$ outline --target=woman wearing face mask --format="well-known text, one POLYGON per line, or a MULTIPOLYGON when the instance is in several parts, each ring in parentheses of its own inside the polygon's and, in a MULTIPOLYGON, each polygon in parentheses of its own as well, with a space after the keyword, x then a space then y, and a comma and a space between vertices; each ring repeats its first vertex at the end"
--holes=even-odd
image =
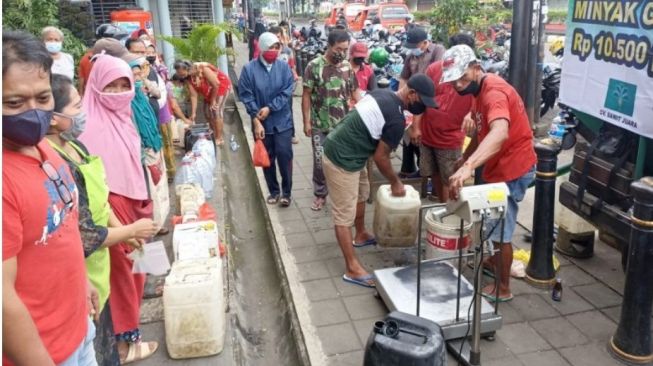
POLYGON ((363 92, 367 92, 377 88, 377 83, 372 68, 365 62, 368 55, 368 48, 366 44, 362 42, 356 42, 350 48, 350 62, 358 83, 359 89, 363 92))
MULTIPOLYGON (((109 203, 113 212, 122 224, 128 224, 143 218, 152 218, 152 204, 148 197, 147 185, 141 158, 141 139, 135 124, 132 120, 132 108, 126 108, 131 102, 135 95, 133 74, 127 63, 120 59, 106 55, 98 55, 90 75, 83 101, 83 109, 87 117, 87 125, 79 139, 88 147, 90 153, 102 159, 106 172, 106 180, 109 190, 109 203)), ((121 364, 146 358, 153 354, 158 347, 158 342, 141 342, 139 326, 141 300, 144 288, 145 274, 132 274, 132 262, 127 256, 134 248, 123 242, 109 247, 110 257, 110 283, 111 289, 109 300, 121 364)))
POLYGON ((198 94, 204 98, 205 107, 204 111, 207 119, 214 132, 216 145, 220 146, 224 143, 223 138, 224 107, 226 102, 227 96, 231 88, 231 83, 228 76, 223 72, 213 65, 205 62, 190 63, 189 61, 179 61, 175 63, 175 71, 183 79, 188 81, 191 104, 190 120, 195 121, 196 115, 198 94))
POLYGON ((57 28, 52 26, 48 26, 43 29, 41 35, 44 43, 53 60, 53 64, 51 70, 53 74, 60 74, 66 76, 72 80, 74 77, 74 71, 75 63, 73 58, 69 53, 61 52, 64 38, 63 32, 57 28))
POLYGON ((98 365, 120 365, 108 301, 110 285, 110 269, 109 246, 124 242, 138 249, 143 241, 156 233, 156 227, 151 219, 144 218, 123 226, 113 213, 108 202, 109 190, 105 181, 105 169, 100 157, 90 155, 85 146, 76 139, 85 130, 86 116, 82 109, 81 98, 69 79, 62 75, 53 75, 51 83, 55 102, 54 111, 47 137, 50 144, 68 164, 78 188, 80 217, 79 226, 86 259, 87 274, 91 283, 98 290, 99 322, 96 326, 96 335, 94 343, 98 365))

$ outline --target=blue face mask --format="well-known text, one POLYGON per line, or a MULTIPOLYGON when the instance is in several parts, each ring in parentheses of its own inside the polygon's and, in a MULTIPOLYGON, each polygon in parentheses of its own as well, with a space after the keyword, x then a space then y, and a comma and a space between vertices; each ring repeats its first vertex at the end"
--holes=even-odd
POLYGON ((63 117, 71 119, 72 124, 69 129, 65 131, 60 133, 60 137, 67 141, 72 141, 76 139, 84 132, 86 123, 86 115, 83 111, 78 114, 74 116, 69 116, 62 114, 57 114, 63 117))
POLYGON ((2 128, 2 133, 3 137, 21 146, 35 146, 42 140, 49 128, 51 119, 53 114, 52 110, 31 109, 15 115, 3 115, 2 128))
POLYGON ((49 53, 55 54, 60 52, 62 48, 62 42, 46 42, 45 45, 49 53))
POLYGON ((425 52, 419 48, 416 48, 411 50, 411 54, 416 57, 422 56, 421 55, 425 52))

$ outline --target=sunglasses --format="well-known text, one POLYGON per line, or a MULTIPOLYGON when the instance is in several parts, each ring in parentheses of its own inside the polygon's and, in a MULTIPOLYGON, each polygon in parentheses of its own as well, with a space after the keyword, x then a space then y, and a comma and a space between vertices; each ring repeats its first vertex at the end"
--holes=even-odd
POLYGON ((46 173, 51 182, 53 182, 57 190, 59 196, 62 202, 67 206, 71 206, 73 202, 72 194, 61 178, 54 166, 50 162, 46 160, 41 165, 42 170, 46 173))

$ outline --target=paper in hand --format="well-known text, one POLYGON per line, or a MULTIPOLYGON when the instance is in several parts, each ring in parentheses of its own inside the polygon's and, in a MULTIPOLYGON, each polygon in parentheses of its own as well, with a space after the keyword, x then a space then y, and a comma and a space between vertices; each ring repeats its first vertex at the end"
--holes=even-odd
POLYGON ((154 275, 165 275, 170 268, 170 264, 164 245, 162 241, 158 241, 144 244, 142 250, 135 250, 127 256, 128 258, 134 261, 133 264, 132 273, 148 273, 154 275))

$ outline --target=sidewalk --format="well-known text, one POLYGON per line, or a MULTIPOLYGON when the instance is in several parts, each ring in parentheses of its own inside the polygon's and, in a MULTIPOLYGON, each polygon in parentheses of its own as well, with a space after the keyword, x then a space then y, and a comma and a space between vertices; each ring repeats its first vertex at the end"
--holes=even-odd
MULTIPOLYGON (((374 290, 344 283, 341 277, 344 272, 344 262, 334 235, 329 203, 323 211, 315 212, 309 209, 313 198, 311 181, 312 163, 310 140, 302 135, 300 97, 293 98, 295 117, 295 127, 301 143, 294 145, 293 202, 289 208, 266 205, 276 240, 313 365, 362 365, 364 348, 374 321, 381 319, 389 312, 383 302, 374 296, 374 290)), ((503 325, 493 342, 482 340, 481 347, 483 365, 603 366, 621 365, 607 353, 606 344, 615 331, 619 317, 624 275, 621 269, 619 252, 597 241, 594 258, 583 260, 570 260, 556 254, 562 264, 559 273, 564 285, 562 302, 552 302, 549 291, 533 288, 521 280, 512 279, 513 301, 500 305, 500 311, 503 316, 503 325)), ((414 250, 385 250, 369 247, 358 249, 359 257, 368 270, 405 265, 414 261, 414 250)), ((531 190, 521 206, 520 225, 513 239, 516 247, 530 249, 530 245, 521 240, 532 222, 533 199, 531 190)), ((370 230, 374 207, 367 204, 366 221, 370 230)), ((261 168, 256 171, 264 196, 267 192, 261 168)), ((247 55, 245 45, 237 42, 236 49, 238 55, 247 55)), ((238 106, 243 121, 249 121, 243 106, 239 101, 238 106)), ((246 60, 238 56, 238 71, 246 60)), ((398 167, 400 160, 395 156, 392 163, 398 167)), ((247 131, 250 146, 252 150, 251 132, 247 131)), ((455 365, 453 358, 449 356, 449 365, 455 365)))

